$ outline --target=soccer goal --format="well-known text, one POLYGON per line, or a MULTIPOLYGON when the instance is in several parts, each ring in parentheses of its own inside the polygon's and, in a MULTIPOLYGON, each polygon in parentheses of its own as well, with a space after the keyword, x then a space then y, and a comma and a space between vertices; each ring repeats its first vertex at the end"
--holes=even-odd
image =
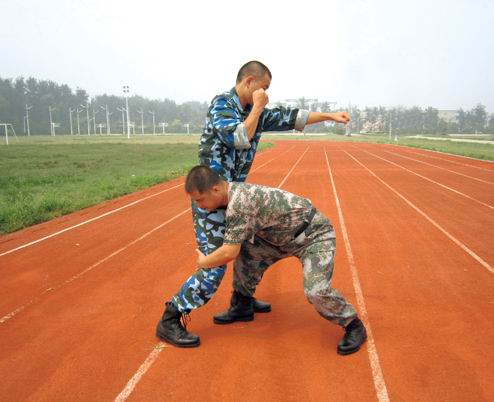
POLYGON ((8 136, 9 126, 12 131, 15 137, 17 138, 14 128, 12 124, 2 123, 0 123, 0 127, 4 127, 5 136, 5 140, 7 145, 9 144, 9 138, 8 136))

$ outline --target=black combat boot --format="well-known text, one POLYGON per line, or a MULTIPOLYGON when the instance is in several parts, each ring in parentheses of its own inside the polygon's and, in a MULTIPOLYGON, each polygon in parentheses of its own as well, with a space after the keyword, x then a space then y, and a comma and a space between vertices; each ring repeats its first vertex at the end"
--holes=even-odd
POLYGON ((232 323, 236 321, 252 321, 254 318, 254 298, 250 296, 245 296, 238 292, 234 291, 231 298, 230 307, 227 311, 214 316, 213 319, 214 323, 219 324, 227 324, 232 323))
POLYGON ((167 302, 165 311, 162 318, 158 323, 156 331, 156 336, 162 340, 166 341, 178 347, 196 347, 200 345, 200 339, 197 335, 190 333, 186 330, 186 321, 187 315, 180 313, 174 304, 170 302, 167 302))
POLYGON ((271 311, 271 306, 270 304, 259 300, 255 298, 254 299, 254 306, 253 304, 254 312, 257 313, 266 313, 271 311))
POLYGON ((366 330, 362 322, 359 318, 356 318, 348 324, 345 328, 345 334, 343 338, 339 343, 337 349, 337 353, 341 355, 346 355, 354 353, 358 351, 367 338, 366 330))

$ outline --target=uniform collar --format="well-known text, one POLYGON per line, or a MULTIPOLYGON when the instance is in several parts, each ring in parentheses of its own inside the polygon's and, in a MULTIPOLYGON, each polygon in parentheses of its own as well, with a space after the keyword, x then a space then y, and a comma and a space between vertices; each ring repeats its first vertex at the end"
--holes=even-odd
POLYGON ((249 105, 246 106, 245 109, 242 107, 239 97, 235 87, 234 87, 230 90, 230 94, 237 105, 237 106, 242 114, 248 114, 251 110, 251 106, 249 105))

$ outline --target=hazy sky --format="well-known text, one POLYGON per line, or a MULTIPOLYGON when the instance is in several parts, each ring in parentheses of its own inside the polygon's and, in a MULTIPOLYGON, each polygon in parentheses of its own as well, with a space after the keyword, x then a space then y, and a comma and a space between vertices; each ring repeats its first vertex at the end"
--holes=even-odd
POLYGON ((214 95, 233 87, 239 66, 252 59, 261 60, 270 67, 274 77, 269 93, 271 101, 302 97, 339 102, 337 104, 426 106, 431 105, 440 109, 473 108, 479 101, 494 113, 494 1, 488 0, 350 0, 260 1, 138 0, 0 0, 0 78, 32 77, 85 88, 91 96, 105 93, 122 95, 122 85, 129 85, 132 92, 151 98, 170 98, 180 102, 191 100, 210 101, 214 95))

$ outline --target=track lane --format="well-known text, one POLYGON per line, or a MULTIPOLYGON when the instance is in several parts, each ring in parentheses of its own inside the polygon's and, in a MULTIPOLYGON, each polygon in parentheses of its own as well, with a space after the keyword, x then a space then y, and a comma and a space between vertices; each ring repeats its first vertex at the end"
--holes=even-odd
POLYGON ((438 401, 488 400, 494 393, 494 388, 488 377, 493 370, 494 352, 485 350, 485 342, 494 335, 492 294, 494 289, 491 274, 479 267, 477 262, 458 249, 431 225, 347 155, 344 150, 328 151, 347 224, 368 307, 391 400, 438 401))

